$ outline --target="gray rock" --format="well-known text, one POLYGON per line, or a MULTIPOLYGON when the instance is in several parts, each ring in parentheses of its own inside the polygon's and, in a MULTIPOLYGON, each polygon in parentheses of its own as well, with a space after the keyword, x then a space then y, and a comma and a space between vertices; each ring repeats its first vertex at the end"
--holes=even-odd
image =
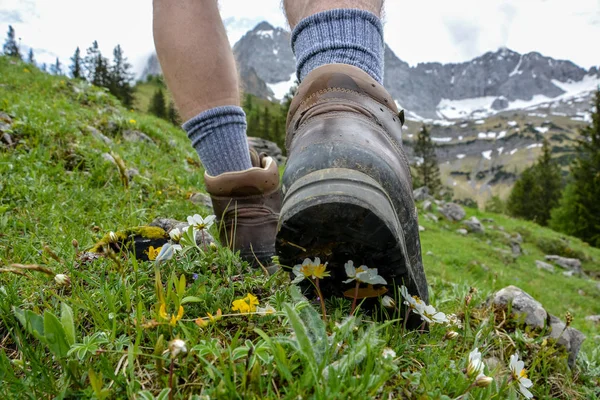
POLYGON ((141 142, 149 144, 155 144, 154 142, 149 136, 142 132, 137 130, 127 130, 123 132, 123 139, 128 142, 141 142))
POLYGON ((582 268, 580 259, 562 257, 555 255, 546 255, 545 258, 548 261, 552 261, 557 265, 565 269, 573 271, 578 274, 582 274, 582 268))
POLYGON ((575 272, 573 271, 563 271, 563 275, 566 277, 571 277, 575 275, 575 272))
POLYGON ((254 148, 258 153, 265 153, 269 156, 276 160, 278 164, 282 164, 286 162, 286 157, 284 157, 282 151, 276 143, 267 140, 262 138, 254 137, 248 137, 248 142, 249 146, 254 148))
POLYGON ((466 225, 469 232, 480 234, 485 232, 485 230, 483 226, 479 220, 474 216, 469 219, 463 222, 466 225))
POLYGON ((537 269, 542 269, 552 273, 556 272, 555 271, 555 269, 553 265, 549 264, 539 260, 537 260, 535 261, 537 269))
POLYGON ((522 254, 522 250, 520 245, 518 241, 511 241, 510 246, 511 246, 512 254, 516 256, 520 256, 522 254))
POLYGON ((447 203, 438 211, 443 215, 450 221, 461 221, 465 217, 466 213, 464 209, 459 205, 455 203, 447 203))
POLYGON ((128 180, 131 181, 135 176, 139 176, 140 174, 139 170, 136 168, 130 168, 126 170, 126 175, 128 180))
POLYGON ((423 211, 431 211, 432 207, 432 202, 430 200, 426 200, 422 203, 422 207, 423 211))
POLYGON ((522 243, 523 241, 523 240, 522 236, 518 233, 514 234, 511 237, 513 240, 519 243, 522 243))
POLYGON ((86 129, 94 138, 108 145, 109 145, 113 144, 113 140, 103 134, 97 129, 91 126, 87 126, 86 129))
POLYGON ((524 320, 527 325, 537 328, 542 328, 545 326, 548 315, 542 304, 518 287, 512 285, 502 289, 494 294, 492 300, 492 304, 499 306, 507 306, 512 303, 512 310, 515 315, 520 318, 524 317, 524 320))
POLYGON ((193 193, 189 198, 189 199, 192 203, 210 208, 212 208, 212 202, 210 196, 204 193, 193 193))
POLYGON ((468 233, 468 231, 466 229, 462 228, 456 230, 457 233, 463 235, 467 235, 468 233))
POLYGON ((115 165, 117 165, 117 163, 112 155, 108 153, 102 153, 101 155, 104 160, 111 163, 115 165))
POLYGON ((575 367, 576 358, 582 344, 586 337, 585 335, 578 330, 572 327, 566 328, 566 324, 556 317, 550 314, 549 315, 548 324, 551 329, 550 337, 557 340, 557 344, 564 346, 569 354, 568 359, 568 363, 571 368, 575 367))
POLYGON ((483 218, 482 221, 484 223, 493 223, 494 221, 494 219, 492 218, 483 218))
POLYGON ((11 147, 15 144, 14 143, 11 136, 8 133, 4 132, 6 133, 2 133, 1 140, 2 138, 2 142, 4 142, 7 146, 11 147))
POLYGON ((591 315, 584 318, 586 319, 584 320, 589 321, 598 324, 600 324, 600 315, 591 315))
POLYGON ((423 226, 419 225, 419 232, 421 232, 425 231, 425 228, 423 226))
POLYGON ((438 217, 435 215, 431 213, 427 213, 425 216, 425 218, 433 222, 438 222, 438 217))
POLYGON ((418 202, 426 200, 432 197, 430 196, 429 192, 429 188, 425 186, 413 190, 413 197, 415 202, 418 202))
POLYGON ((428 256, 432 256, 435 254, 431 251, 427 251, 426 254, 428 256))

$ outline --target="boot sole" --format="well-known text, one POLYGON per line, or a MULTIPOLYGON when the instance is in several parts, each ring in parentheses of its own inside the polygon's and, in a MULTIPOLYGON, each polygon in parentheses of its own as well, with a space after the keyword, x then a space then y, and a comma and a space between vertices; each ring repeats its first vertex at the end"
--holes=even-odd
MULTIPOLYGON (((276 250, 281 264, 291 267, 302 262, 306 258, 320 257, 322 262, 327 261, 331 278, 325 278, 320 283, 324 296, 343 296, 343 292, 354 287, 354 282, 345 285, 341 282, 347 278, 343 264, 352 259, 356 268, 361 265, 378 269, 378 273, 387 280, 388 295, 395 297, 397 286, 405 284, 411 293, 423 295, 417 292, 407 254, 403 231, 389 196, 379 183, 364 173, 354 170, 342 168, 331 168, 313 172, 297 180, 288 190, 281 211, 276 244, 276 250)), ((375 301, 370 299, 366 303, 375 301)))

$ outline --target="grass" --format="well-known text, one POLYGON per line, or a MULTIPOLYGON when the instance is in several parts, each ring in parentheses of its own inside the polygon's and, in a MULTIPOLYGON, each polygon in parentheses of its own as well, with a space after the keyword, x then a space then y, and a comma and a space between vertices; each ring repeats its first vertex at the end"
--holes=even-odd
POLYGON ((457 314, 465 326, 461 328, 435 324, 425 333, 404 331, 401 319, 378 322, 360 309, 355 317, 348 317, 351 299, 328 299, 328 321, 322 322, 319 305, 302 296, 283 271, 271 277, 249 267, 227 249, 187 247, 186 252, 158 266, 129 257, 100 258, 84 263, 80 255, 108 232, 145 224, 160 215, 183 220, 195 212, 209 213, 188 201, 189 193, 203 191, 202 171, 183 131, 146 114, 127 111, 103 91, 63 77, 49 76, 23 63, 0 57, 0 110, 13 117, 9 132, 16 146, 0 148, 0 269, 9 269, 14 264, 40 265, 52 272, 25 271, 23 276, 8 272, 0 273, 0 394, 2 398, 174 398, 178 399, 285 398, 343 399, 352 398, 515 399, 519 397, 507 368, 509 356, 517 351, 524 360, 537 398, 597 398, 600 394, 600 353, 597 348, 598 327, 583 320, 586 315, 600 313, 598 282, 536 270, 534 262, 550 246, 585 256, 584 269, 590 273, 600 272, 600 251, 569 237, 564 245, 559 234, 531 223, 469 209, 467 215, 494 219, 483 234, 462 236, 455 232, 460 223, 431 222, 421 216, 424 261, 430 285, 431 303, 443 312, 457 314), (565 351, 512 319, 502 324, 502 311, 484 305, 489 294, 511 283, 521 287, 561 318, 569 310, 575 318, 573 325, 588 335, 574 372, 567 367, 565 351), (486 373, 495 380, 486 388, 472 387, 474 379, 465 374, 469 353, 477 346, 487 361, 486 373), (237 314, 231 304, 251 293, 263 308, 268 304, 277 311, 272 314, 237 314), (510 249, 500 225, 507 234, 521 233, 525 254, 515 259, 497 249, 510 249), (104 159, 109 152, 121 158, 125 169, 137 168, 139 174, 124 182, 118 167, 104 159), (122 133, 128 129, 141 130, 153 139, 154 145, 126 142, 122 133), (109 146, 89 133, 93 126, 113 141, 109 146), (67 274, 71 285, 58 285, 53 274, 67 274), (183 339, 187 351, 176 354, 173 339, 183 339), (212 323, 207 315, 220 309, 225 316, 212 323), (396 356, 382 357, 385 348, 394 350, 396 356), (455 339, 446 337, 451 328, 459 334, 455 339))

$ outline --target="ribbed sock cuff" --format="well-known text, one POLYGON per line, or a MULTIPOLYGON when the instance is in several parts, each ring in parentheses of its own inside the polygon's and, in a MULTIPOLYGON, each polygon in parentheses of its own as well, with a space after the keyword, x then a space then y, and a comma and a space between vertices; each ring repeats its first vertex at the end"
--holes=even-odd
POLYGON ((291 38, 292 48, 296 57, 296 66, 297 76, 300 81, 312 70, 322 65, 336 63, 350 64, 362 69, 379 82, 383 82, 384 49, 383 28, 380 19, 375 15, 367 11, 355 9, 335 9, 312 15, 300 21, 293 31, 291 38))
POLYGON ((235 106, 223 106, 210 109, 199 114, 186 122, 182 126, 187 133, 189 138, 208 174, 214 176, 227 172, 245 170, 252 167, 246 133, 246 116, 242 108, 235 106))

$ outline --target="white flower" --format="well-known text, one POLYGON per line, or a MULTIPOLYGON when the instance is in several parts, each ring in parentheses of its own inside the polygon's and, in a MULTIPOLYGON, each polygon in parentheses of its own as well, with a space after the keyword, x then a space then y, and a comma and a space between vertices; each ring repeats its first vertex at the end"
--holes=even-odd
POLYGON ((396 357, 396 353, 393 349, 389 348, 384 348, 382 352, 382 355, 383 359, 392 359, 396 357))
POLYGON ((173 256, 175 251, 174 246, 169 243, 165 243, 161 248, 159 254, 156 256, 155 261, 156 264, 160 264, 163 262, 170 260, 173 256))
POLYGON ((484 368, 484 364, 481 358, 481 354, 476 347, 472 352, 469 353, 469 359, 467 369, 467 375, 470 377, 477 377, 483 374, 484 368))
POLYGON ((118 240, 118 238, 116 234, 112 231, 110 231, 108 235, 111 244, 112 243, 116 243, 118 240))
POLYGON ((512 378, 518 383, 520 392, 527 398, 533 398, 533 394, 527 389, 533 386, 533 384, 531 380, 527 378, 526 370, 524 367, 524 362, 519 360, 519 356, 517 352, 510 357, 509 367, 511 371, 512 378))
POLYGON ((457 328, 461 329, 463 328, 463 324, 462 323, 458 318, 456 314, 448 314, 447 317, 448 321, 448 325, 456 326, 457 328))
POLYGON ((319 257, 315 257, 314 262, 310 258, 306 258, 301 265, 299 264, 294 266, 292 271, 296 276, 292 283, 297 284, 306 278, 310 278, 315 279, 317 278, 322 279, 331 275, 326 270, 326 268, 328 263, 322 264, 319 257))
POLYGON ((178 357, 177 356, 181 353, 186 353, 187 351, 186 345, 184 341, 180 339, 175 339, 168 343, 168 348, 172 358, 178 357))
POLYGON ((276 309, 270 305, 267 304, 264 308, 262 307, 257 307, 256 312, 260 314, 266 314, 264 315, 270 314, 274 314, 276 311, 276 309))
POLYGON ((208 230, 213 224, 216 219, 216 215, 210 215, 203 219, 199 214, 195 214, 195 215, 187 217, 187 221, 190 226, 197 230, 208 230))
POLYGON ((182 251, 182 246, 177 244, 171 246, 174 252, 174 253, 178 253, 178 252, 182 251))
POLYGON ((349 260, 344 266, 347 275, 349 279, 342 282, 345 283, 349 283, 355 280, 363 283, 372 284, 387 284, 384 278, 379 275, 377 268, 368 268, 367 266, 363 265, 357 268, 355 268, 352 260, 349 260))
POLYGON ((423 320, 429 323, 446 323, 449 321, 446 317, 445 313, 437 311, 432 305, 427 305, 423 307, 418 307, 415 311, 420 315, 423 320))
POLYGON ((63 274, 56 274, 54 277, 55 282, 59 285, 62 286, 69 286, 71 282, 69 277, 67 275, 63 274))
POLYGON ((400 288, 400 292, 402 296, 405 299, 404 304, 408 306, 409 306, 409 308, 414 310, 421 309, 425 307, 425 303, 417 296, 411 296, 409 293, 407 288, 403 285, 400 288))
POLYGON ((175 228, 168 232, 171 239, 175 242, 179 242, 182 236, 182 233, 179 228, 175 228))
POLYGON ((389 296, 388 297, 387 295, 382 298, 382 305, 387 308, 394 308, 396 305, 395 300, 389 296))

